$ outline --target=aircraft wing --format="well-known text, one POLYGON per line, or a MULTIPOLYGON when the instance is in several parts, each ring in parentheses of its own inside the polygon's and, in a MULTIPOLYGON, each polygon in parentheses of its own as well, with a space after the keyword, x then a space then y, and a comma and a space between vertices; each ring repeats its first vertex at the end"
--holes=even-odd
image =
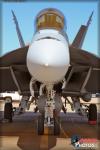
POLYGON ((19 65, 23 64, 26 65, 26 60, 28 48, 30 46, 25 46, 27 47, 20 48, 12 51, 4 55, 5 56, 0 57, 0 67, 6 67, 4 66, 8 67, 7 66, 15 65, 19 65))
POLYGON ((82 95, 86 93, 100 93, 100 62, 100 58, 86 51, 71 47, 70 48, 70 55, 71 63, 70 61, 71 66, 70 66, 68 71, 65 77, 66 79, 66 86, 64 90, 63 89, 63 94, 66 95, 70 96, 73 95, 82 95))
POLYGON ((100 57, 97 56, 91 53, 81 49, 70 47, 69 51, 70 49, 70 57, 71 63, 70 61, 71 65, 79 65, 90 66, 96 68, 100 68, 100 57))
POLYGON ((8 91, 12 92, 10 91, 19 91, 19 93, 23 94, 27 94, 31 93, 29 91, 29 84, 31 77, 26 66, 26 58, 27 54, 28 46, 27 46, 23 48, 20 48, 11 52, 9 52, 9 53, 5 55, 0 58, 0 82, 1 80, 0 89, 0 93, 3 92, 8 91))
POLYGON ((100 93, 100 58, 86 51, 81 49, 82 46, 89 26, 90 25, 93 14, 93 12, 92 12, 88 20, 86 25, 82 25, 79 30, 76 36, 71 45, 69 51, 70 49, 70 62, 71 66, 69 68, 68 72, 67 72, 65 77, 66 79, 66 86, 63 91, 63 94, 66 95, 70 96, 73 95, 82 95, 86 93, 100 93))
MULTIPOLYGON (((100 77, 99 79, 100 73, 100 58, 99 58, 92 54, 83 50, 78 49, 76 48, 70 47, 70 62, 71 66, 69 68, 68 72, 67 72, 65 77, 66 79, 66 86, 63 92, 65 95, 76 94, 81 94, 85 92, 96 93, 100 93, 100 83, 100 77)), ((29 84, 31 77, 28 71, 26 64, 26 59, 28 48, 28 46, 26 46, 26 47, 15 50, 1 57, 0 58, 0 82, 1 80, 0 89, 0 94, 1 92, 10 91, 18 91, 22 94, 29 94, 29 84)))

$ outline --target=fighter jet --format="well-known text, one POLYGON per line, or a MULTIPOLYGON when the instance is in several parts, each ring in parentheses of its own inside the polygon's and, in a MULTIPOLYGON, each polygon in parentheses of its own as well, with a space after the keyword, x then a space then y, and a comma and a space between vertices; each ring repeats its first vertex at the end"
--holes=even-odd
POLYGON ((91 14, 86 24, 81 26, 79 30, 72 43, 69 43, 68 37, 66 31, 66 21, 63 13, 56 9, 51 8, 47 8, 39 12, 36 17, 35 22, 35 30, 32 41, 29 45, 26 46, 21 33, 17 19, 13 11, 12 12, 13 18, 15 23, 19 41, 20 43, 20 48, 10 52, 1 57, 0 58, 0 82, 1 80, 0 92, 8 91, 9 92, 13 91, 17 91, 23 96, 22 101, 20 105, 20 110, 24 110, 22 104, 27 101, 31 95, 35 99, 37 99, 37 110, 39 110, 40 114, 38 118, 38 122, 37 129, 39 135, 44 134, 44 128, 45 124, 48 126, 52 125, 54 129, 54 135, 60 135, 60 112, 62 108, 64 109, 62 102, 62 96, 70 104, 73 111, 75 110, 79 115, 86 115, 90 124, 97 124, 97 108, 95 104, 85 105, 80 103, 80 99, 86 102, 90 102, 93 94, 100 93, 100 58, 91 53, 88 52, 82 49, 82 47, 85 37, 93 16, 93 11, 91 14), (71 102, 69 99, 70 96, 71 102))

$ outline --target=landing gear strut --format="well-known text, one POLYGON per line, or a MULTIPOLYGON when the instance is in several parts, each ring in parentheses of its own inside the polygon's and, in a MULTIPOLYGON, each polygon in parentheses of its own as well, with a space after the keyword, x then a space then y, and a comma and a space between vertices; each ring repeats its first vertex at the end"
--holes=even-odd
POLYGON ((57 110, 55 108, 55 103, 54 98, 55 94, 53 90, 52 91, 53 87, 49 85, 48 87, 47 85, 47 99, 45 109, 45 120, 47 117, 47 124, 48 126, 52 124, 51 119, 53 121, 54 135, 59 135, 60 133, 60 119, 58 115, 57 110))

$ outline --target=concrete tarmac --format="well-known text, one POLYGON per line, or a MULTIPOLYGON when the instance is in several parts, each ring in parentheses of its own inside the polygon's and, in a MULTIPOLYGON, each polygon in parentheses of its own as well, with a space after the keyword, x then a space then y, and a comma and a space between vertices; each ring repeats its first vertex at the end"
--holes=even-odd
MULTIPOLYGON (((95 138, 99 140, 100 139, 99 134, 99 128, 97 125, 93 126, 89 125, 88 124, 84 119, 83 122, 79 122, 71 119, 65 121, 63 120, 65 116, 62 113, 63 118, 61 122, 61 132, 60 136, 54 136, 53 134, 53 130, 54 129, 45 127, 45 131, 43 136, 38 136, 37 133, 36 125, 37 123, 37 114, 31 113, 33 112, 26 112, 28 113, 19 116, 15 116, 13 119, 13 123, 1 122, 0 125, 0 142, 1 140, 0 146, 0 150, 73 150, 74 148, 71 144, 71 137, 74 135, 78 135, 82 137, 83 138, 95 138)), ((74 117, 73 117, 73 113, 71 118, 75 118, 75 114, 74 117)))
MULTIPOLYGON (((13 118, 13 122, 11 123, 6 122, 2 122, 3 115, 3 111, 1 111, 0 114, 1 119, 0 126, 0 150, 73 150, 75 149, 73 145, 71 145, 71 138, 73 135, 77 135, 81 137, 82 138, 87 138, 89 139, 94 138, 98 140, 97 147, 96 149, 99 150, 100 138, 99 134, 100 132, 100 123, 97 124, 99 125, 89 125, 86 117, 78 116, 77 114, 70 112, 69 111, 66 115, 63 113, 59 114, 61 115, 61 134, 58 136, 54 136, 53 133, 53 128, 49 128, 49 130, 46 126, 45 129, 44 135, 40 136, 37 135, 37 121, 38 113, 36 114, 30 111, 25 113, 21 115, 15 115, 13 118)), ((98 112, 98 123, 100 119, 100 114, 98 112)))

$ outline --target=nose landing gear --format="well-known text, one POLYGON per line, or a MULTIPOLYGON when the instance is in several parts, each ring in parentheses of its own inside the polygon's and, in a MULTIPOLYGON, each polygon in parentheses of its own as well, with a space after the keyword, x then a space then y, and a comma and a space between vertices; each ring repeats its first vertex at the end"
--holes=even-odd
POLYGON ((38 135, 42 135, 44 132, 44 125, 48 127, 53 127, 54 136, 55 135, 59 135, 60 133, 60 119, 58 115, 58 113, 55 107, 55 99, 54 101, 55 94, 53 90, 52 91, 53 87, 52 85, 46 85, 47 92, 46 95, 47 95, 46 102, 44 108, 44 113, 41 113, 41 114, 38 119, 38 135))

